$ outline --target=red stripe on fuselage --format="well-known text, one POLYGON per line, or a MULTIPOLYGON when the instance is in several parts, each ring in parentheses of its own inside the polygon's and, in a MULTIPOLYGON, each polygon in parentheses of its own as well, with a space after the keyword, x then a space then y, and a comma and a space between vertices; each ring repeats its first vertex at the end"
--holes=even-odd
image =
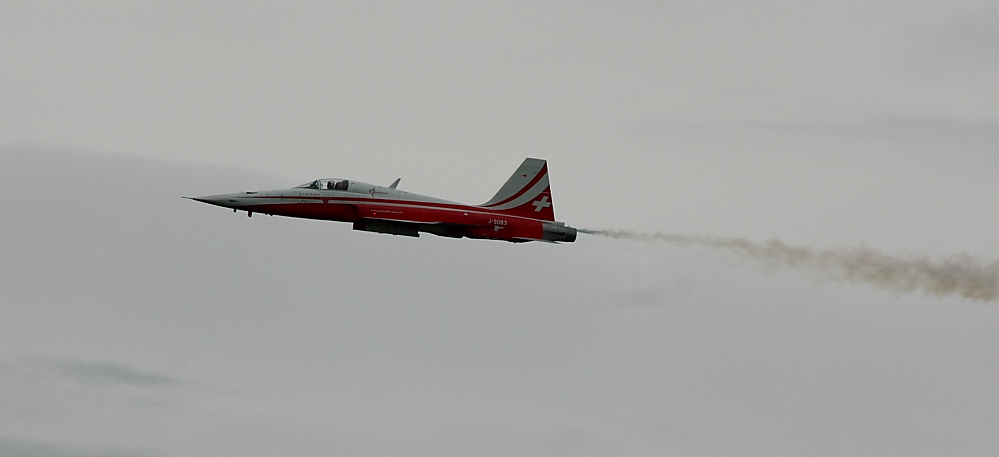
POLYGON ((543 231, 543 221, 529 218, 514 216, 495 211, 468 208, 464 209, 382 203, 378 204, 361 204, 335 203, 332 198, 328 204, 296 202, 264 203, 257 205, 245 206, 239 209, 261 213, 300 218, 346 222, 359 222, 365 220, 379 220, 415 224, 443 224, 453 226, 463 235, 474 238, 485 238, 507 240, 516 238, 529 239, 540 239, 543 231))
MULTIPOLYGON (((493 210, 488 207, 473 206, 460 204, 406 200, 395 200, 359 197, 334 197, 291 195, 284 195, 280 196, 252 196, 243 198, 265 200, 285 200, 279 203, 271 204, 266 203, 250 205, 254 207, 267 206, 290 207, 303 205, 303 200, 316 202, 307 205, 320 205, 319 208, 329 205, 367 205, 394 206, 412 209, 432 209, 453 212, 464 212, 484 214, 509 218, 518 218, 532 220, 543 220, 529 217, 511 215, 505 210, 493 210), (286 200, 296 200, 298 202, 292 202, 286 200), (326 203, 321 202, 326 199, 326 203)), ((258 212, 266 212, 259 209, 254 210, 258 212)))
POLYGON ((440 223, 483 227, 532 225, 543 220, 519 215, 512 215, 505 211, 497 210, 474 206, 447 203, 348 197, 292 196, 283 195, 281 196, 258 196, 248 197, 262 202, 244 206, 238 209, 262 213, 313 219, 355 222, 361 219, 380 219, 416 223, 440 223), (278 202, 266 203, 265 200, 278 200, 278 202))
MULTIPOLYGON (((325 198, 328 202, 345 203, 384 203, 389 204, 412 205, 424 207, 437 207, 455 209, 459 210, 480 208, 472 206, 454 203, 445 203, 414 200, 396 200, 361 197, 335 197, 292 195, 284 195, 282 196, 257 196, 243 197, 241 198, 254 199, 306 200, 312 200, 321 202, 325 198)), ((286 204, 292 204, 292 202, 282 202, 286 204)))

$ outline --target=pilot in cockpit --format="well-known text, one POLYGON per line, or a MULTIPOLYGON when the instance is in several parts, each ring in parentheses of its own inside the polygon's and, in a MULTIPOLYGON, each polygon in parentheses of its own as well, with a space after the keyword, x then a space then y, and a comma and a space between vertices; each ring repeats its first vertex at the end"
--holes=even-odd
POLYGON ((329 180, 326 185, 326 189, 331 190, 333 190, 335 187, 335 183, 333 180, 329 180))

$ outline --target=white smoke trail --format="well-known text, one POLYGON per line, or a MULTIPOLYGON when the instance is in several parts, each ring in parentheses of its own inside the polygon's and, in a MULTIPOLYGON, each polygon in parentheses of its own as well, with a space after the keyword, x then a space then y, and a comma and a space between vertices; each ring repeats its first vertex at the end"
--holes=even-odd
POLYGON ((740 238, 726 238, 702 235, 684 235, 660 233, 646 233, 622 230, 599 230, 579 229, 578 232, 622 239, 669 242, 683 246, 698 245, 725 249, 740 255, 767 262, 777 266, 806 267, 827 275, 829 279, 870 284, 902 293, 909 293, 919 290, 935 296, 959 295, 969 299, 983 301, 999 301, 999 261, 986 264, 966 254, 956 254, 944 259, 935 261, 926 257, 892 257, 864 247, 846 249, 824 250, 788 245, 775 239, 759 243, 740 238))

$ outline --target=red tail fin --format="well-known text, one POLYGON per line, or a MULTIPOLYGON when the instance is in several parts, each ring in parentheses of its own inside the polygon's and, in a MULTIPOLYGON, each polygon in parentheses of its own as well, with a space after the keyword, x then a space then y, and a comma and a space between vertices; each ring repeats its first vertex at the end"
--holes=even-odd
POLYGON ((527 158, 501 188, 491 200, 479 206, 494 210, 499 210, 511 215, 549 221, 555 220, 546 161, 539 159, 527 158))

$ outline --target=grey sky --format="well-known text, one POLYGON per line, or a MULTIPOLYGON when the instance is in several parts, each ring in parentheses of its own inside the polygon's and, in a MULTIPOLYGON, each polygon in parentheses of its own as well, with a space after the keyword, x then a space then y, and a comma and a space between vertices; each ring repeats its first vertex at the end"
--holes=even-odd
POLYGON ((806 5, 794 2, 554 3, 300 3, 293 6, 256 2, 2 2, 0 16, 0 244, 0 455, 273 455, 278 453, 365 455, 995 455, 999 449, 999 307, 954 299, 895 294, 862 286, 820 282, 808 272, 766 269, 723 252, 586 237, 563 246, 384 236, 350 231, 349 225, 232 214, 178 197, 289 186, 317 177, 336 176, 387 184, 401 176, 403 189, 469 203, 485 201, 525 156, 548 158, 557 216, 571 225, 769 239, 822 248, 865 244, 888 253, 940 256, 961 251, 988 260, 998 258, 996 180, 999 163, 999 10, 993 2, 877 2, 806 5))

